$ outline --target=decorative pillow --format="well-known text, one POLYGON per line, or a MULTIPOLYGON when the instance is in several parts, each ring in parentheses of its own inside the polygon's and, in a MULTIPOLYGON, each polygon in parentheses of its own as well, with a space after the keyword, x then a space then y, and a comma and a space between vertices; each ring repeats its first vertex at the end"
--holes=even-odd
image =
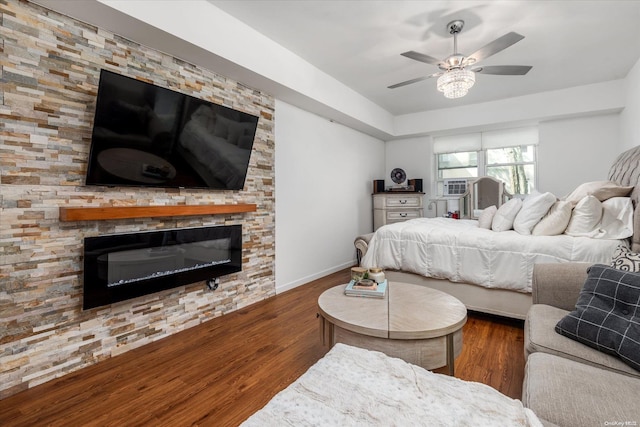
POLYGON ((640 371, 640 311, 639 307, 640 295, 640 274, 618 270, 604 265, 597 264, 589 267, 587 279, 580 293, 575 309, 557 323, 555 329, 560 334, 601 351, 618 357, 624 362, 635 369, 640 371))
POLYGON ((589 195, 595 196, 599 201, 603 201, 613 197, 624 197, 629 195, 633 188, 634 187, 624 187, 612 181, 595 181, 582 184, 579 186, 572 192, 563 199, 574 204, 574 206, 585 197, 589 195))
POLYGON ((519 212, 514 220, 513 227, 516 232, 525 235, 530 235, 535 225, 546 215, 557 199, 552 193, 547 192, 540 194, 532 194, 526 197, 519 212))
POLYGON ((601 221, 597 228, 597 234, 593 236, 594 238, 607 239, 624 239, 633 236, 633 206, 630 197, 612 197, 602 203, 603 212, 601 221))
POLYGON ((571 218, 565 232, 565 234, 573 236, 587 236, 594 230, 599 223, 602 217, 602 203, 594 196, 590 195, 585 197, 577 204, 573 210, 571 218))
POLYGON ((570 202, 564 201, 556 201, 547 214, 547 215, 542 218, 539 223, 535 225, 531 233, 532 235, 541 236, 550 236, 563 234, 571 218, 573 206, 570 202))
POLYGON ((491 229, 492 225, 493 219, 498 209, 494 204, 492 206, 485 208, 480 215, 478 219, 478 227, 486 229, 491 229))
POLYGON ((621 270, 625 271, 634 272, 640 272, 640 253, 631 252, 629 248, 621 244, 616 249, 612 258, 611 267, 621 270))
POLYGON ((522 206, 522 200, 518 198, 514 198, 501 205, 498 209, 493 219, 492 224, 492 231, 507 231, 513 229, 513 222, 515 218, 520 210, 522 206))

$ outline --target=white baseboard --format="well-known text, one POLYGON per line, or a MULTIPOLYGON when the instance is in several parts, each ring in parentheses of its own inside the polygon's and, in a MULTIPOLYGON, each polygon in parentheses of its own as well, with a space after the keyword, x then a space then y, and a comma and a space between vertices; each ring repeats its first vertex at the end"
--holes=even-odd
POLYGON ((318 272, 301 278, 291 282, 281 285, 276 284, 276 294, 278 294, 305 284, 323 277, 341 270, 352 266, 356 265, 356 260, 354 259, 344 263, 318 272))

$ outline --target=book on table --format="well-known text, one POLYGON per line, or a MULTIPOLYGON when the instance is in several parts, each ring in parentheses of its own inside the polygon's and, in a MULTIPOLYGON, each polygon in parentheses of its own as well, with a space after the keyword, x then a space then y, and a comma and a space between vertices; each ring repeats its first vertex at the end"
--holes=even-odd
POLYGON ((362 283, 362 281, 351 280, 345 289, 344 294, 350 296, 358 296, 379 298, 383 298, 386 294, 387 282, 386 278, 383 282, 370 284, 369 282, 362 283))

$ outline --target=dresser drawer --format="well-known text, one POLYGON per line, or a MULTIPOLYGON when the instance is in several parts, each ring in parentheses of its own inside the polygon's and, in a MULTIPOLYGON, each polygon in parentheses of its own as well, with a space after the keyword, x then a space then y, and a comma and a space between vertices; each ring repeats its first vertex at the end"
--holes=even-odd
POLYGON ((405 207, 416 208, 422 207, 422 195, 412 194, 392 195, 386 194, 384 195, 376 195, 374 198, 374 208, 382 209, 387 208, 401 208, 405 207))
POLYGON ((407 220, 421 217, 420 211, 416 210, 409 211, 388 211, 386 217, 388 222, 392 222, 403 221, 407 220))

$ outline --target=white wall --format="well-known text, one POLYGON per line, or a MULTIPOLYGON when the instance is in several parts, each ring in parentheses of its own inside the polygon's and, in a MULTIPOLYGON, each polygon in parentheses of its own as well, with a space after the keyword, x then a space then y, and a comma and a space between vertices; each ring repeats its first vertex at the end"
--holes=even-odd
POLYGON ((621 114, 621 139, 624 149, 628 149, 640 145, 640 125, 639 121, 640 117, 640 59, 635 65, 625 78, 625 92, 626 98, 625 103, 625 107, 621 114))
POLYGON ((539 124, 538 171, 538 181, 537 190, 542 191, 549 191, 559 197, 566 195, 578 185, 585 182, 603 180, 607 180, 609 169, 616 157, 624 150, 620 141, 620 114, 608 114, 600 116, 593 116, 544 122, 539 124))
POLYGON ((372 231, 372 180, 379 179, 384 167, 384 142, 344 126, 305 111, 276 99, 275 133, 276 147, 276 291, 281 292, 355 264, 355 249, 352 242, 358 235, 372 231))
POLYGON ((385 179, 385 187, 395 185, 390 177, 391 171, 395 168, 401 168, 407 173, 407 179, 423 179, 423 190, 425 193, 423 204, 425 208, 425 216, 431 189, 432 149, 432 137, 423 137, 397 140, 385 142, 385 160, 384 175, 380 176, 379 179, 385 179))

